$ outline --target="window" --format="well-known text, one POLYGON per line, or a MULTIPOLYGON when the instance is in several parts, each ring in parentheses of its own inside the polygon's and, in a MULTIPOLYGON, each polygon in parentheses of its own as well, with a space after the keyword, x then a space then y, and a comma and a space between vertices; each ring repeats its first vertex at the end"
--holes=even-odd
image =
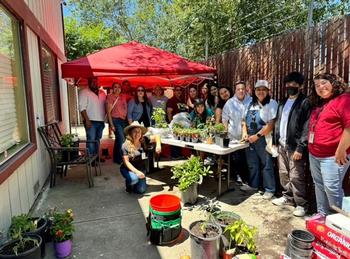
POLYGON ((59 96, 58 77, 56 59, 56 57, 52 51, 43 43, 41 43, 40 52, 41 50, 41 63, 42 79, 43 95, 45 115, 45 119, 46 123, 57 121, 61 121, 60 99, 59 96))
POLYGON ((17 20, 0 4, 0 165, 4 164, 10 157, 12 157, 28 144, 30 140, 29 134, 28 123, 27 106, 23 73, 23 69, 19 24, 17 20))

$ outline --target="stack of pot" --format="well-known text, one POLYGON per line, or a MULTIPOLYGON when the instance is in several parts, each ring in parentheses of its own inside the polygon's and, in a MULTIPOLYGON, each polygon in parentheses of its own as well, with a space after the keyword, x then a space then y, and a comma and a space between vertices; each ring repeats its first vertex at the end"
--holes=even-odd
POLYGON ((147 220, 149 222, 148 227, 149 235, 151 243, 157 245, 165 245, 170 243, 174 241, 180 234, 182 229, 181 224, 181 207, 180 200, 177 196, 168 194, 161 194, 155 196, 151 198, 150 202, 149 211, 149 216, 147 220))
POLYGON ((312 244, 315 238, 313 234, 308 231, 302 230, 293 230, 288 236, 287 242, 287 246, 285 252, 286 255, 294 259, 298 259, 311 258, 312 253, 313 249, 312 244))

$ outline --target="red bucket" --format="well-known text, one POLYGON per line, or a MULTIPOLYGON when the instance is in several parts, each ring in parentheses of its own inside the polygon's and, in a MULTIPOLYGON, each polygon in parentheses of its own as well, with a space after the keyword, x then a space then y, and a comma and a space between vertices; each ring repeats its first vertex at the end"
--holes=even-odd
POLYGON ((161 194, 155 196, 150 199, 150 206, 153 210, 161 212, 171 212, 178 211, 180 208, 181 210, 180 198, 177 197, 177 196, 169 194, 161 194))

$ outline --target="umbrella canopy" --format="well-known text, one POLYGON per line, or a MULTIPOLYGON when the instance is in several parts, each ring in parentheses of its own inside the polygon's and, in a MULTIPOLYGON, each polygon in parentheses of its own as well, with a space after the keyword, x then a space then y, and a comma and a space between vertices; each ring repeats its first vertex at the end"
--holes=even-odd
POLYGON ((78 78, 98 77, 101 83, 108 85, 115 81, 127 80, 142 83, 147 86, 157 84, 164 85, 175 85, 188 84, 200 79, 204 79, 212 77, 216 70, 213 68, 197 63, 189 61, 182 57, 166 51, 145 45, 138 42, 134 41, 109 48, 108 48, 81 58, 62 64, 62 78, 78 78))

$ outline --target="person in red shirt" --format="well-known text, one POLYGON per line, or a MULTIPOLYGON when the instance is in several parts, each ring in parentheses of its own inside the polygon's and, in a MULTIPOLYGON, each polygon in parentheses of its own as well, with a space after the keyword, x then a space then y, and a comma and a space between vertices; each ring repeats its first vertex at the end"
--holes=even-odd
POLYGON ((174 93, 173 97, 168 100, 166 105, 166 109, 167 117, 168 122, 171 122, 173 118, 173 116, 181 112, 186 111, 185 108, 187 108, 186 104, 184 103, 183 96, 183 91, 181 87, 180 86, 176 86, 174 89, 174 93))
POLYGON ((132 90, 130 82, 128 80, 124 80, 122 83, 122 92, 126 97, 128 103, 132 98, 133 98, 134 94, 132 90))
POLYGON ((319 214, 326 215, 332 213, 332 205, 342 208, 342 201, 344 194, 342 187, 344 177, 350 164, 349 160, 350 148, 350 114, 349 110, 350 104, 350 93, 340 78, 333 74, 324 73, 317 75, 314 79, 314 84, 310 98, 312 109, 309 125, 308 140, 309 157, 311 173, 315 184, 315 189, 317 204, 317 210, 319 214))
POLYGON ((127 99, 126 95, 122 94, 122 86, 118 83, 112 83, 112 91, 107 97, 107 111, 108 121, 111 129, 115 135, 115 141, 113 151, 113 159, 114 163, 122 164, 122 157, 121 148, 124 141, 124 128, 126 127, 127 123, 126 119, 127 115, 127 99))

